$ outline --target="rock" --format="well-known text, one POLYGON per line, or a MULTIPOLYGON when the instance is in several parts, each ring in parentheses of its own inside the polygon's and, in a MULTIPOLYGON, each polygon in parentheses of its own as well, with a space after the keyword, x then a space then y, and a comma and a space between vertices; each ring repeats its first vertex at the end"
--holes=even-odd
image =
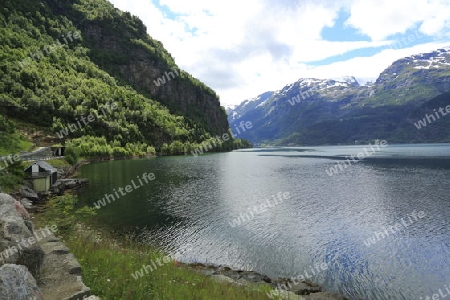
POLYGON ((320 292, 316 293, 313 293, 304 297, 305 300, 347 300, 347 298, 346 298, 341 295, 335 293, 327 292, 320 292))
POLYGON ((25 225, 29 230, 30 232, 34 233, 34 226, 32 222, 30 221, 32 220, 24 220, 25 225))
POLYGON ((37 212, 37 207, 34 205, 33 205, 32 201, 26 198, 22 198, 20 201, 20 202, 23 206, 28 212, 33 213, 37 212))
POLYGON ((59 179, 55 184, 55 185, 59 186, 63 185, 65 189, 71 189, 75 188, 88 184, 88 180, 86 179, 78 178, 74 178, 72 179, 59 179))
POLYGON ((32 226, 20 216, 15 207, 16 200, 8 194, 0 194, 0 265, 7 263, 21 264, 27 267, 33 276, 38 276, 44 253, 39 245, 36 241, 34 235, 32 226), (32 243, 28 243, 31 237, 35 241, 32 243))
POLYGON ((279 278, 272 281, 272 286, 277 289, 286 290, 292 291, 298 295, 307 295, 311 293, 316 293, 321 291, 321 287, 308 281, 304 282, 300 282, 299 280, 295 280, 295 282, 289 279, 283 278, 279 278))
POLYGON ((21 185, 20 194, 22 197, 27 198, 34 202, 38 202, 39 201, 39 197, 35 191, 31 188, 27 186, 23 185, 21 185))
POLYGON ((41 248, 43 249, 44 253, 63 254, 68 254, 69 252, 69 250, 63 243, 59 242, 49 242, 41 244, 41 248))
POLYGON ((277 296, 280 298, 278 299, 289 300, 305 300, 307 299, 302 296, 298 295, 290 291, 280 290, 272 290, 272 291, 268 293, 273 297, 277 296))
MULTIPOLYGON (((0 299, 12 299, 41 300, 45 299, 56 300, 82 300, 90 296, 90 289, 84 285, 81 277, 82 271, 80 264, 66 246, 50 232, 54 231, 53 226, 34 231, 32 221, 23 219, 28 217, 24 205, 9 195, 0 193, 0 266, 4 265, 0 268, 0 299), (34 278, 38 278, 37 284, 34 278)), ((98 299, 98 297, 93 297, 89 299, 98 299)), ((23 202, 28 205, 28 201, 23 202)))
POLYGON ((0 294, 3 299, 26 300, 32 299, 35 300, 44 300, 43 296, 37 285, 35 280, 26 267, 12 264, 4 264, 0 269, 0 294))
POLYGON ((51 190, 54 195, 63 195, 66 188, 65 183, 60 180, 62 179, 59 179, 52 185, 51 190))
POLYGON ((293 285, 295 284, 291 283, 291 287, 289 290, 298 295, 307 295, 312 293, 316 293, 321 291, 321 288, 318 286, 311 286, 303 282, 300 282, 300 283, 293 285))
POLYGON ((8 194, 0 193, 0 218, 4 216, 8 216, 9 213, 11 213, 11 208, 14 208, 14 204, 16 200, 8 194))
POLYGON ((258 283, 263 282, 270 283, 271 281, 270 277, 265 276, 253 271, 232 270, 229 268, 220 268, 212 274, 217 275, 224 275, 233 279, 233 280, 246 281, 249 283, 258 283))
POLYGON ((28 212, 22 204, 21 202, 17 201, 15 201, 14 205, 16 210, 23 219, 25 219, 29 220, 30 218, 30 216, 28 212))
POLYGON ((73 178, 71 179, 58 179, 52 186, 51 190, 52 194, 58 195, 62 195, 66 189, 73 189, 78 188, 89 183, 87 179, 73 178))
POLYGON ((232 284, 236 284, 236 282, 231 278, 227 276, 223 275, 212 275, 211 277, 212 279, 217 281, 219 282, 232 284))
POLYGON ((72 295, 62 299, 67 300, 79 300, 86 299, 86 296, 90 296, 90 288, 85 285, 84 284, 81 276, 76 276, 77 280, 77 284, 76 288, 80 287, 78 291, 77 291, 72 295))
POLYGON ((81 277, 82 271, 81 266, 77 260, 65 245, 56 238, 52 236, 50 236, 40 241, 41 246, 45 254, 40 277, 38 283, 41 290, 46 299, 53 299, 58 300, 62 299, 67 300, 80 300, 90 296, 90 289, 84 285, 81 277))

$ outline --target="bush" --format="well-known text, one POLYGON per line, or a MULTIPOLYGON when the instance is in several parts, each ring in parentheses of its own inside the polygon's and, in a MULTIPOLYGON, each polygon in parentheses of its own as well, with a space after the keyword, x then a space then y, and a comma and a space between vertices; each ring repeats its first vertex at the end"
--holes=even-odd
POLYGON ((59 230, 63 232, 70 232, 74 230, 76 222, 86 220, 87 217, 96 215, 96 209, 92 207, 85 206, 79 209, 75 209, 76 203, 78 202, 78 198, 73 195, 64 195, 55 197, 49 199, 44 215, 47 220, 51 220, 57 225, 59 230))
POLYGON ((69 164, 74 165, 78 162, 80 150, 74 147, 67 147, 65 151, 65 159, 69 164))
MULTIPOLYGON (((21 161, 16 161, 9 165, 4 169, 0 171, 0 189, 3 189, 4 192, 11 192, 18 189, 19 186, 23 181, 25 177, 25 172, 24 174, 21 161)), ((4 167, 3 166, 4 162, 2 162, 0 166, 4 167)))

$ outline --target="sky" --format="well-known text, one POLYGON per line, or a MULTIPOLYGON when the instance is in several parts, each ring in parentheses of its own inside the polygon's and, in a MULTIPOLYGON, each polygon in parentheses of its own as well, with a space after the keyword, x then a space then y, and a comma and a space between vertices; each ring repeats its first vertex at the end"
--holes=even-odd
POLYGON ((428 52, 450 45, 450 0, 165 0, 109 0, 116 7, 139 17, 147 27, 148 34, 161 42, 174 58, 177 65, 215 90, 220 98, 221 106, 236 105, 247 99, 253 98, 267 91, 275 91, 302 78, 338 79, 347 76, 354 76, 360 84, 376 80, 379 74, 397 59, 419 53, 428 52))

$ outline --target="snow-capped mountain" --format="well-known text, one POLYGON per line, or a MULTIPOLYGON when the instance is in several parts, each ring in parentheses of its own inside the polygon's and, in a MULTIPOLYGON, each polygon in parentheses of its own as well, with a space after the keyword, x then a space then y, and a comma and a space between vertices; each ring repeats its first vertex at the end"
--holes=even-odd
POLYGON ((239 120, 251 121, 254 125, 252 130, 245 133, 245 138, 256 144, 263 143, 323 144, 336 143, 351 143, 357 140, 368 140, 372 138, 390 137, 386 129, 392 127, 393 132, 406 130, 410 133, 394 135, 397 141, 406 141, 406 136, 411 139, 424 139, 417 136, 400 126, 399 122, 431 99, 450 90, 450 46, 428 53, 418 54, 398 60, 381 73, 375 82, 361 86, 353 76, 328 79, 302 78, 274 92, 266 92, 254 98, 246 100, 232 109, 227 109, 230 126, 239 120), (381 113, 392 115, 393 119, 387 120, 381 113), (342 128, 342 132, 338 132, 341 124, 345 124, 342 128))

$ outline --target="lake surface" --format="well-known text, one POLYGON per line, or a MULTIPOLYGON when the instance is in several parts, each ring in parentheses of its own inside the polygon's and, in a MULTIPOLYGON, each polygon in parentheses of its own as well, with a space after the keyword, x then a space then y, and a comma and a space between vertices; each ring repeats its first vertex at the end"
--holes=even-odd
POLYGON ((161 247, 181 261, 223 264, 235 268, 254 270, 272 277, 311 276, 311 280, 320 284, 328 290, 340 292, 353 299, 424 299, 450 286, 450 144, 429 144, 425 145, 391 145, 376 151, 362 161, 347 163, 347 167, 330 176, 327 171, 349 155, 357 155, 365 146, 303 147, 244 150, 198 157, 193 156, 104 162, 82 166, 81 176, 90 179, 90 185, 80 192, 81 204, 91 205, 120 187, 124 187, 145 172, 155 173, 155 179, 98 210, 98 218, 115 230, 135 234, 140 241, 161 247), (289 192, 290 198, 275 202, 279 193, 289 192), (324 263, 327 269, 319 271, 315 266, 324 263), (242 214, 241 225, 235 222, 242 214), (260 206, 266 203, 266 209, 260 206), (256 205, 259 209, 251 210, 256 205))

